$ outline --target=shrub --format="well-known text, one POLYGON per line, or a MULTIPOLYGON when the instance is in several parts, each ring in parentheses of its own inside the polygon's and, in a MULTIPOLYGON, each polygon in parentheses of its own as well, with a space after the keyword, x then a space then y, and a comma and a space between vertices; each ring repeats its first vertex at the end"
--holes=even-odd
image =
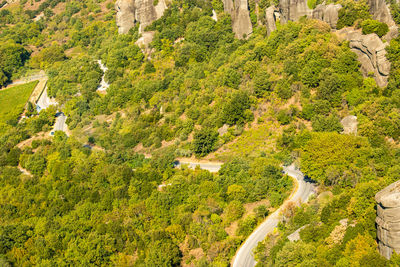
POLYGON ((364 20, 361 24, 362 29, 362 33, 365 34, 375 33, 380 37, 384 36, 389 30, 388 24, 380 22, 376 20, 370 19, 366 19, 368 20, 364 20))
POLYGON ((353 25, 357 20, 362 19, 360 20, 370 19, 371 16, 369 12, 369 7, 366 2, 362 1, 357 2, 351 1, 346 1, 343 5, 343 6, 339 11, 339 19, 337 24, 337 28, 340 29, 346 26, 353 26, 353 25))

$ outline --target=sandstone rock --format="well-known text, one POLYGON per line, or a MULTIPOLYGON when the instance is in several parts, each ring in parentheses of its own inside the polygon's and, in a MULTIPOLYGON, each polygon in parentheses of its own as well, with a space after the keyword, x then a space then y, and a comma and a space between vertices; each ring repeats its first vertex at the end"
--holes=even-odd
POLYGON ((385 0, 369 0, 368 3, 370 7, 370 12, 375 20, 377 20, 387 24, 390 27, 395 26, 395 23, 391 15, 389 6, 386 2, 385 0))
POLYGON ((387 4, 385 0, 369 0, 370 12, 375 20, 377 20, 387 24, 389 27, 389 32, 382 38, 388 41, 397 37, 398 35, 398 30, 396 25, 391 15, 389 4, 387 4))
POLYGON ((149 57, 152 51, 149 47, 149 45, 152 41, 154 37, 155 32, 151 31, 147 32, 144 32, 142 33, 140 38, 134 43, 139 46, 144 54, 147 54, 149 57))
POLYGON ((115 8, 117 12, 116 17, 116 23, 118 27, 118 32, 121 34, 126 34, 135 24, 135 10, 134 1, 130 0, 118 0, 115 4, 115 8))
POLYGON ((375 198, 378 203, 377 208, 377 219, 376 217, 377 231, 378 245, 380 253, 389 260, 394 250, 395 251, 400 254, 400 180, 379 191, 375 196, 375 198))
POLYGON ((391 255, 392 255, 393 249, 387 246, 381 242, 378 242, 378 248, 381 255, 388 259, 390 259, 391 255))
POLYGON ((387 82, 391 64, 386 57, 386 51, 385 49, 388 43, 383 43, 381 39, 375 34, 363 35, 360 30, 355 30, 351 28, 344 28, 336 32, 340 39, 349 41, 349 45, 352 51, 356 53, 361 64, 361 71, 365 77, 371 72, 373 72, 375 80, 378 86, 383 87, 387 85, 387 82))
POLYGON ((329 24, 331 28, 336 28, 338 19, 338 14, 339 10, 343 7, 339 4, 331 4, 327 5, 324 3, 319 5, 313 10, 312 15, 313 18, 316 19, 323 21, 329 24))
POLYGON ((232 18, 232 29, 235 34, 236 38, 242 39, 243 38, 247 38, 252 32, 252 26, 249 13, 248 2, 247 0, 235 0, 235 3, 231 0, 223 0, 224 6, 224 11, 230 14, 232 18))
POLYGON ((134 27, 136 22, 140 23, 139 29, 139 33, 143 32, 145 28, 153 22, 161 17, 167 7, 164 0, 159 0, 156 6, 154 6, 154 0, 118 0, 115 5, 117 12, 116 19, 119 32, 121 34, 127 33, 132 27, 134 27))
POLYGON ((375 219, 376 224, 382 228, 387 230, 400 231, 400 221, 394 222, 386 221, 380 217, 379 218, 379 214, 377 218, 376 216, 376 221, 375 219))
POLYGON ((281 23, 286 23, 289 21, 296 21, 300 19, 301 17, 306 16, 311 17, 312 15, 313 10, 309 8, 307 4, 307 0, 281 0, 279 3, 279 8, 281 15, 281 23))
POLYGON ((218 129, 219 136, 222 136, 228 132, 229 126, 228 124, 224 124, 223 126, 218 129))
POLYGON ((309 225, 308 223, 307 225, 305 225, 301 227, 291 234, 287 236, 288 240, 292 242, 297 241, 301 239, 300 236, 300 231, 309 225))
POLYGON ((392 248, 400 248, 400 231, 387 230, 379 226, 377 228, 377 238, 383 243, 388 246, 392 248))
POLYGON ((400 201, 397 197, 392 197, 393 195, 398 197, 398 195, 400 192, 400 180, 394 183, 393 183, 377 193, 375 196, 375 200, 384 207, 386 208, 390 208, 400 207, 400 201))
POLYGON ((390 42, 390 40, 394 39, 395 37, 396 39, 399 34, 399 32, 397 26, 393 26, 389 28, 389 32, 385 35, 382 38, 388 42, 390 42))
POLYGON ((343 134, 351 134, 356 135, 357 133, 357 127, 358 123, 357 118, 358 117, 350 115, 345 117, 341 120, 341 123, 343 127, 343 134))
POLYGON ((275 29, 276 31, 276 23, 277 17, 276 19, 275 15, 277 11, 277 10, 275 6, 271 6, 266 9, 265 17, 265 21, 267 30, 267 34, 270 35, 275 29))
POLYGON ((380 204, 378 204, 377 207, 377 215, 386 222, 400 222, 400 205, 399 207, 391 208, 385 208, 380 204))

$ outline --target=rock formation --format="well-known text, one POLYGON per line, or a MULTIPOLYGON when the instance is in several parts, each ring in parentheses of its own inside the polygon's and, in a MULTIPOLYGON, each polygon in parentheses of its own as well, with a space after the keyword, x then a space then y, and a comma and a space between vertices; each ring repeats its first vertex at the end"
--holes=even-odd
POLYGON ((274 6, 271 6, 266 9, 265 20, 265 22, 267 30, 267 34, 270 35, 275 29, 276 31, 276 21, 280 18, 280 14, 278 9, 274 6))
POLYGON ((322 4, 318 5, 315 9, 309 9, 307 5, 307 1, 299 0, 285 0, 281 1, 278 7, 271 6, 266 9, 265 20, 268 35, 276 29, 276 22, 279 18, 282 23, 286 23, 289 21, 295 21, 299 19, 303 16, 309 17, 323 21, 329 24, 332 28, 336 28, 337 23, 338 19, 338 11, 342 6, 338 4, 328 4, 330 5, 322 4))
POLYGON ((128 0, 118 0, 115 5, 116 11, 117 11, 116 16, 116 23, 118 27, 118 32, 121 34, 126 34, 135 24, 135 10, 134 1, 128 0))
POLYGON ((357 118, 358 117, 350 115, 345 117, 341 120, 341 123, 343 127, 343 134, 348 134, 357 135, 357 127, 358 123, 357 118))
POLYGON ((391 15, 389 4, 387 4, 385 0, 369 0, 370 12, 375 20, 385 23, 389 26, 389 31, 383 38, 388 41, 398 36, 398 29, 391 15))
POLYGON ((340 39, 349 41, 349 45, 352 51, 356 53, 361 64, 361 71, 365 77, 370 73, 373 73, 376 82, 378 86, 383 87, 387 85, 391 64, 386 57, 386 52, 385 48, 389 43, 383 43, 381 39, 375 34, 363 35, 360 30, 355 30, 351 28, 345 28, 336 32, 340 39))
POLYGON ((330 4, 328 5, 324 4, 320 4, 314 9, 312 14, 312 18, 321 20, 329 24, 331 28, 335 29, 337 25, 338 19, 338 14, 339 10, 343 7, 339 4, 330 4))
POLYGON ((312 15, 313 10, 309 8, 307 4, 307 0, 280 0, 279 5, 279 11, 281 14, 281 23, 286 23, 289 21, 296 21, 300 19, 301 17, 306 16, 311 17, 312 15))
POLYGON ((370 12, 375 20, 377 20, 387 24, 389 27, 394 26, 395 26, 395 22, 393 20, 391 15, 389 6, 386 2, 385 0, 369 0, 370 12))
POLYGON ((140 23, 139 29, 139 33, 143 32, 145 28, 153 22, 161 17, 167 7, 164 0, 159 0, 156 6, 154 6, 154 0, 117 0, 115 7, 117 11, 116 19, 119 33, 124 34, 128 32, 137 22, 140 23))
POLYGON ((376 194, 375 198, 377 202, 377 218, 376 216, 377 231, 378 245, 381 255, 389 260, 393 252, 400 253, 400 180, 385 188, 376 194))
POLYGON ((242 39, 243 37, 247 38, 252 32, 252 27, 248 5, 248 0, 235 0, 233 3, 233 0, 223 0, 224 8, 225 12, 231 15, 232 21, 232 28, 234 33, 237 38, 242 39))

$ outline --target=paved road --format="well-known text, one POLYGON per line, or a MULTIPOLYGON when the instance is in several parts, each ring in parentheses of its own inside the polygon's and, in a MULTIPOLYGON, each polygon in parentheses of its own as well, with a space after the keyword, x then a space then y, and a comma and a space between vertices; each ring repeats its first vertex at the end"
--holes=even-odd
POLYGON ((64 113, 61 112, 55 116, 57 117, 56 119, 54 127, 50 134, 53 135, 54 135, 55 131, 63 131, 65 132, 67 127, 65 123, 67 118, 64 113))
POLYGON ((253 252, 254 248, 258 245, 258 243, 264 240, 267 234, 271 233, 281 220, 281 216, 280 214, 288 202, 293 202, 299 204, 307 201, 309 197, 313 192, 313 185, 309 183, 304 181, 304 175, 292 165, 288 167, 284 167, 284 172, 288 175, 297 180, 298 184, 297 190, 291 194, 291 195, 280 208, 270 215, 261 225, 257 227, 255 231, 249 236, 236 253, 233 264, 233 267, 251 267, 255 266, 256 262, 254 258, 253 252))
POLYGON ((199 169, 207 170, 214 173, 214 172, 218 172, 221 167, 223 163, 211 163, 213 162, 206 163, 183 161, 176 161, 175 163, 175 167, 180 168, 180 166, 185 165, 187 165, 188 168, 194 169, 198 166, 201 168, 199 169))
POLYGON ((47 85, 40 96, 40 97, 36 104, 37 111, 40 112, 40 110, 46 109, 51 105, 56 105, 58 104, 56 100, 52 98, 49 98, 48 96, 47 89, 47 85))

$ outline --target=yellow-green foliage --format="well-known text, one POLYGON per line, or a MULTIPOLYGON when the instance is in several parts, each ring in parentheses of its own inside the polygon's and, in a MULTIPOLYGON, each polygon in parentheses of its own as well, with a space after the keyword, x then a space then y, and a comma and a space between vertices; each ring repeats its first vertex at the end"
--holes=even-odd
POLYGON ((0 90, 0 122, 4 123, 8 121, 17 119, 20 114, 23 110, 23 109, 38 81, 34 81, 26 84, 16 86, 6 89, 0 90))
POLYGON ((266 152, 270 151, 274 148, 274 144, 276 139, 276 132, 277 126, 272 122, 266 122, 266 123, 250 129, 243 132, 244 133, 233 142, 229 144, 225 147, 224 151, 218 152, 217 151, 216 158, 220 160, 227 160, 238 157, 252 157, 259 156, 261 152, 266 152))

